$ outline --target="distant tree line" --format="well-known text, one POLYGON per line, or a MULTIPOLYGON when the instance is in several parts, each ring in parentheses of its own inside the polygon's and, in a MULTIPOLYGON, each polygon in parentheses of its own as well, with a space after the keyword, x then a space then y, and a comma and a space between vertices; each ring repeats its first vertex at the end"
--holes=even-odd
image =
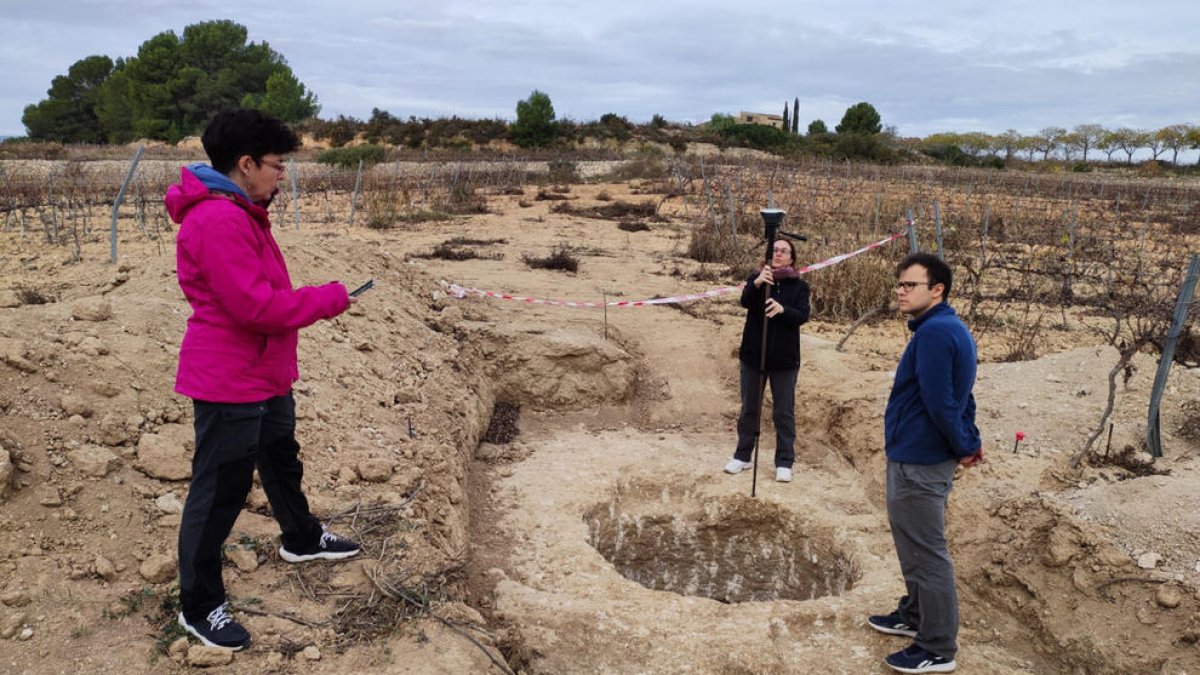
POLYGON ((26 107, 22 117, 29 139, 67 143, 123 143, 142 138, 174 142, 199 132, 215 111, 236 106, 260 108, 292 123, 315 117, 319 109, 316 97, 298 81, 283 57, 264 43, 247 42, 247 28, 224 19, 186 26, 181 37, 169 30, 144 41, 133 58, 113 60, 106 56, 89 56, 71 65, 66 74, 53 79, 46 99, 26 107))
POLYGON ((1143 149, 1149 151, 1152 161, 1167 160, 1177 165, 1180 151, 1200 148, 1200 126, 1187 124, 1173 124, 1154 131, 1125 127, 1109 129, 1097 124, 1081 124, 1070 130, 1058 127, 1047 127, 1032 135, 1024 135, 1012 129, 996 135, 979 132, 957 133, 936 133, 912 143, 918 151, 951 164, 969 166, 1002 166, 1015 158, 1030 161, 1047 161, 1055 159, 1073 163, 1082 171, 1102 153, 1106 163, 1114 163, 1114 154, 1128 164, 1133 164, 1133 156, 1143 149))

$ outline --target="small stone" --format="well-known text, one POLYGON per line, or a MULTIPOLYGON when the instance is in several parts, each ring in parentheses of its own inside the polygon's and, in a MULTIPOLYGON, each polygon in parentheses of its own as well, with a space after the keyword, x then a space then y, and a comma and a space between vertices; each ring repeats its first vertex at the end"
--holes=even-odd
POLYGON ((1161 560, 1161 556, 1154 552, 1147 552, 1138 556, 1136 562, 1138 567, 1142 569, 1155 569, 1161 560))
POLYGON ((63 503, 61 495, 57 487, 49 485, 44 485, 38 489, 39 504, 46 507, 52 508, 61 507, 63 503))
POLYGON ((78 415, 87 418, 91 417, 94 413, 94 409, 84 396, 78 393, 69 393, 62 396, 60 400, 60 405, 63 411, 69 416, 78 415))
POLYGON ((100 297, 83 299, 73 306, 72 315, 77 321, 98 322, 106 321, 113 317, 113 312, 111 304, 107 299, 100 297))
POLYGON ((248 573, 256 570, 259 566, 257 553, 255 550, 246 548, 239 545, 236 545, 226 550, 226 556, 240 571, 248 573))
POLYGON ((139 572, 143 578, 152 583, 165 583, 174 579, 177 569, 177 564, 175 558, 160 554, 152 554, 139 567, 139 572))
POLYGON ((4 593, 0 598, 0 602, 7 606, 14 607, 21 607, 30 604, 32 600, 30 595, 26 590, 17 589, 4 593))
POLYGON ((17 639, 21 641, 28 641, 34 636, 34 632, 32 628, 26 627, 18 634, 17 639))
POLYGON ((208 667, 226 665, 232 662, 234 654, 233 650, 216 647, 211 647, 204 645, 192 645, 187 652, 187 661, 189 665, 197 667, 208 667))
POLYGON ((24 624, 27 618, 24 613, 17 613, 6 616, 0 620, 0 638, 7 639, 14 637, 24 624))
POLYGON ((103 447, 92 445, 86 445, 79 449, 72 451, 68 455, 73 465, 82 473, 87 476, 98 478, 103 478, 120 465, 120 459, 110 451, 103 447))
POLYGON ((310 661, 317 661, 321 659, 321 654, 318 648, 314 645, 306 646, 302 652, 304 658, 310 661))
MULTIPOLYGON (((147 476, 164 480, 185 480, 191 477, 191 463, 184 446, 179 440, 168 435, 148 433, 142 435, 137 445, 137 460, 135 467, 147 476)), ((139 425, 129 425, 135 428, 139 425)))
POLYGON ((93 567, 96 575, 107 582, 113 582, 117 577, 117 571, 113 563, 103 556, 97 554, 93 567))
POLYGON ((155 505, 161 513, 168 514, 181 514, 184 506, 183 502, 173 492, 169 492, 162 495, 155 500, 155 505))
POLYGON ((1182 597, 1178 589, 1172 585, 1161 585, 1158 590, 1155 598, 1158 605, 1167 609, 1173 609, 1178 607, 1182 601, 1182 597))
POLYGON ((273 667, 281 664, 284 660, 284 656, 281 652, 271 651, 267 656, 266 661, 268 665, 273 667))
POLYGON ((394 464, 391 460, 384 458, 373 458, 359 462, 357 466, 358 473, 365 481, 378 483, 387 481, 390 477, 394 468, 394 464))
POLYGON ((4 499, 13 483, 14 471, 14 465, 12 461, 10 453, 0 446, 0 499, 4 499))

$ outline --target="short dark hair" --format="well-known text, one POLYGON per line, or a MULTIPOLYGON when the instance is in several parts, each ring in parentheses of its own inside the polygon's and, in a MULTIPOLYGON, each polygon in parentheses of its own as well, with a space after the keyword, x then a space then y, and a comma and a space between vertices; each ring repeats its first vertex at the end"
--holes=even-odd
POLYGON ((939 284, 944 286, 943 300, 949 298, 952 287, 952 272, 950 267, 942 260, 933 254, 925 252, 917 252, 906 256, 897 266, 896 271, 897 277, 914 265, 920 265, 926 269, 929 277, 929 287, 939 284))
POLYGON ((299 148, 301 143, 295 132, 279 119, 258 109, 225 109, 214 116, 204 131, 201 140, 213 168, 222 174, 228 174, 236 165, 238 158, 248 155, 257 162, 267 154, 284 154, 292 152, 299 148))

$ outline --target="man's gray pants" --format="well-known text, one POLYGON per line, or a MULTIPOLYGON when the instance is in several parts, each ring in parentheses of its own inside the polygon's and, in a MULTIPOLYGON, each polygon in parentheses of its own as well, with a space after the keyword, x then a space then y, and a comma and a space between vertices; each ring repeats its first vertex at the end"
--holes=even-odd
POLYGON ((945 535, 945 511, 958 460, 926 465, 889 461, 887 469, 887 504, 889 521, 907 592, 901 599, 897 610, 902 621, 918 628, 915 644, 937 655, 953 659, 957 651, 958 607, 953 567, 945 535))

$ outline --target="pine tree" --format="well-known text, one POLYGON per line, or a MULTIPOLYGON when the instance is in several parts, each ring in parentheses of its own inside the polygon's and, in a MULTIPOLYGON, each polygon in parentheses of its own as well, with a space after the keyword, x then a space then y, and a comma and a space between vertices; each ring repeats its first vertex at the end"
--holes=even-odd
POLYGON ((798 97, 795 97, 793 105, 792 124, 792 133, 799 134, 799 101, 798 97))
POLYGON ((787 104, 785 102, 782 115, 783 121, 782 128, 785 133, 791 129, 791 124, 789 118, 789 112, 787 104))

